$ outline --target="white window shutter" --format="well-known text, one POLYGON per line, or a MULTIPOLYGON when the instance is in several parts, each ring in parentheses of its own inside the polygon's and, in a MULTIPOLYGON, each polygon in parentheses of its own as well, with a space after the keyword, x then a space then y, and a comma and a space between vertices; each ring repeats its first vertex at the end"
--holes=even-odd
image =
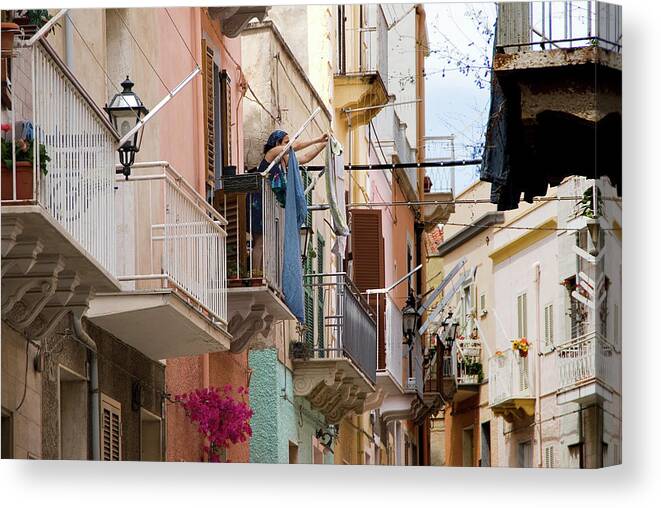
POLYGON ((527 294, 523 293, 517 297, 517 322, 518 326, 517 330, 518 334, 517 338, 527 337, 527 294))
POLYGON ((554 334, 553 311, 553 306, 554 305, 550 304, 544 307, 544 343, 546 348, 552 348, 554 341, 554 334))
POLYGON ((118 402, 102 394, 102 402, 101 406, 102 416, 101 441, 102 451, 101 455, 103 461, 120 461, 122 456, 121 441, 121 430, 122 426, 121 415, 121 404, 118 402))
POLYGON ((554 447, 553 445, 545 447, 545 454, 544 459, 546 468, 555 468, 554 447))

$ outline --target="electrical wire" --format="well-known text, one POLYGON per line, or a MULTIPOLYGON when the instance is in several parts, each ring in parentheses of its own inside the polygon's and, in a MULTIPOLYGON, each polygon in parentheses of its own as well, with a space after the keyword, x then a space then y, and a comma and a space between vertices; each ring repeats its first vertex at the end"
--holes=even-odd
POLYGON ((29 361, 29 350, 30 340, 26 339, 25 356, 25 366, 24 381, 23 392, 21 400, 14 411, 16 414, 20 410, 24 403, 26 399, 27 391, 27 384, 29 361))
POLYGON ((166 90, 167 90, 170 95, 171 91, 162 78, 143 49, 134 36, 128 25, 121 14, 120 14, 118 9, 111 9, 117 16, 126 29, 132 39, 147 62, 150 67, 156 75, 166 90))
POLYGON ((201 68, 199 62, 198 62, 188 44, 179 30, 170 13, 168 8, 164 8, 177 33, 178 34, 180 39, 183 43, 198 68, 201 68))

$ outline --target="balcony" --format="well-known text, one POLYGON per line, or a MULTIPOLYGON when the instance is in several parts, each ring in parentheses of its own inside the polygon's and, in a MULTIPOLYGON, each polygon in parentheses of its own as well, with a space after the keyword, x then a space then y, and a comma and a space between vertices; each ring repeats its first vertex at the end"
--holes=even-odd
POLYGON ((558 383, 557 400, 559 404, 571 402, 580 403, 586 403, 597 400, 611 401, 614 393, 620 393, 620 384, 621 360, 620 355, 612 345, 594 331, 557 347, 556 352, 558 371, 558 383))
POLYGON ((2 114, 13 127, 4 140, 11 154, 23 133, 36 149, 32 162, 12 161, 2 165, 2 318, 36 341, 53 331, 61 318, 71 310, 78 319, 85 313, 89 299, 95 291, 110 291, 119 289, 116 268, 115 205, 114 198, 116 143, 117 135, 101 111, 47 43, 38 41, 34 46, 17 48, 12 63, 11 110, 2 114))
POLYGON ((479 387, 483 380, 482 357, 482 345, 480 339, 467 339, 455 341, 452 346, 452 349, 443 357, 443 386, 445 394, 452 394, 452 401, 458 402, 475 395, 479 393, 479 387))
MULTIPOLYGON (((337 109, 351 109, 359 107, 371 107, 387 103, 388 99, 387 87, 388 77, 388 32, 387 23, 379 6, 375 4, 362 6, 338 6, 337 51, 335 62, 334 91, 334 104, 337 109)), ((351 122, 354 127, 367 124, 378 113, 379 108, 365 110, 351 122)))
POLYGON ((328 423, 337 423, 347 415, 362 413, 370 398, 375 395, 377 348, 377 326, 368 306, 353 283, 345 274, 306 275, 306 291, 311 302, 316 302, 317 330, 306 330, 304 341, 291 343, 295 395, 306 397, 312 406, 325 415, 328 423))
POLYGON ((622 159, 621 128, 621 53, 622 43, 621 6, 589 1, 569 2, 546 2, 508 2, 499 4, 493 70, 491 111, 487 129, 485 154, 481 174, 481 180, 492 182, 492 198, 503 211, 516 208, 522 191, 530 196, 545 192, 547 185, 556 186, 569 175, 595 177, 608 176, 613 186, 620 187, 622 159))
POLYGON ((155 360, 229 350, 231 337, 227 329, 227 299, 225 253, 226 246, 225 219, 204 200, 168 162, 135 163, 130 180, 117 179, 118 240, 121 250, 118 257, 121 292, 99 293, 90 305, 88 319, 155 360))
POLYGON ((535 403, 533 379, 529 365, 530 357, 521 357, 518 352, 510 349, 489 359, 489 404, 495 415, 503 416, 510 423, 516 419, 533 416, 535 403))
MULTIPOLYGON (((448 220, 450 216, 456 210, 453 203, 455 192, 455 167, 434 167, 426 169, 426 179, 424 200, 431 203, 424 206, 425 223, 429 229, 448 220)), ((432 136, 424 138, 424 156, 426 162, 439 162, 455 160, 454 136, 432 136)))
POLYGON ((223 190, 217 191, 214 199, 216 208, 223 211, 223 215, 227 218, 227 238, 228 308, 229 330, 233 337, 232 352, 239 352, 249 348, 270 347, 274 346, 269 335, 273 322, 280 320, 295 320, 284 301, 282 290, 282 280, 284 229, 284 209, 278 203, 273 192, 258 172, 223 177, 223 190))

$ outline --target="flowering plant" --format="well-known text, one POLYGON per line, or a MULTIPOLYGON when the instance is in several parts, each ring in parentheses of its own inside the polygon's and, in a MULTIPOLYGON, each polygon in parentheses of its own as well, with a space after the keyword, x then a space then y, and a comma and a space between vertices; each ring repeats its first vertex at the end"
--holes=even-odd
POLYGON ((240 400, 235 399, 233 395, 233 386, 225 385, 222 389, 214 387, 199 389, 174 397, 174 402, 181 404, 190 420, 197 424, 198 432, 207 439, 209 444, 203 446, 203 452, 207 455, 209 462, 220 462, 220 452, 231 444, 245 441, 253 434, 249 422, 253 412, 243 398, 249 391, 241 386, 236 391, 240 396, 240 400))
POLYGON ((518 350, 521 357, 527 357, 530 346, 530 344, 524 336, 523 338, 516 340, 512 341, 512 350, 518 350))
POLYGON ((504 352, 499 350, 498 349, 495 353, 495 356, 498 357, 502 357, 504 354, 504 352))

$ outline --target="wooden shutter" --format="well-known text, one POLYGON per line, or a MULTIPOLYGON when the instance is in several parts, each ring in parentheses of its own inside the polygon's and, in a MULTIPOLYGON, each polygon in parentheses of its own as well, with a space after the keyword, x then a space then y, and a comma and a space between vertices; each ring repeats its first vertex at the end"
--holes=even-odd
MULTIPOLYGON (((324 310, 324 298, 323 277, 318 277, 317 281, 320 286, 317 289, 317 342, 320 349, 324 349, 324 333, 325 329, 324 310)), ((317 273, 324 273, 324 250, 325 242, 321 236, 322 235, 317 234, 317 273)))
POLYGON ((206 40, 202 39, 202 49, 203 93, 203 102, 205 123, 204 134, 205 138, 206 179, 208 184, 213 188, 215 177, 215 155, 216 151, 215 138, 214 105, 215 104, 214 83, 214 50, 208 46, 206 40))
MULTIPOLYGON (((384 240, 382 234, 382 210, 354 209, 351 213, 351 246, 353 267, 352 272, 354 282, 361 292, 371 289, 383 288, 385 284, 384 240)), ((374 295, 368 300, 375 315, 378 329, 377 360, 377 369, 384 369, 386 364, 385 315, 385 295, 374 295)))
POLYGON ((231 82, 231 80, 226 70, 222 70, 220 74, 221 92, 220 102, 221 104, 221 131, 223 162, 223 166, 232 165, 231 137, 232 115, 231 82))
POLYGON ((553 307, 554 305, 550 304, 544 307, 544 344, 547 349, 553 347, 554 339, 553 307))
POLYGON ((122 450, 121 441, 122 433, 121 404, 118 402, 102 394, 101 406, 102 416, 101 440, 102 452, 102 460, 107 461, 120 461, 122 457, 122 450))

